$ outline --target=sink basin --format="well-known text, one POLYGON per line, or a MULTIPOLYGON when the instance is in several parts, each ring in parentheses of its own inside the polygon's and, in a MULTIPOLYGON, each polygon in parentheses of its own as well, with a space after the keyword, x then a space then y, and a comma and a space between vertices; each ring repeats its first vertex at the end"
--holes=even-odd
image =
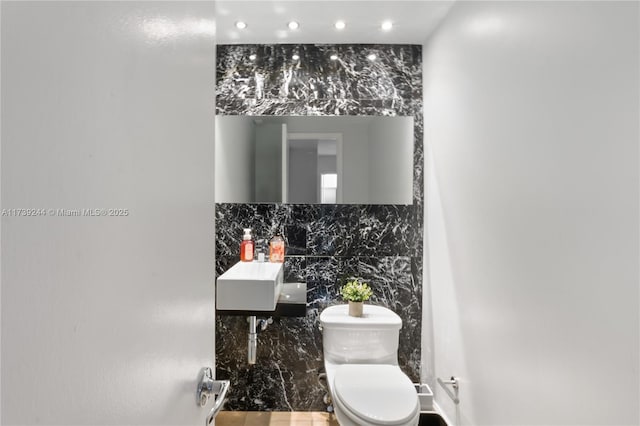
POLYGON ((274 311, 283 285, 283 263, 259 262, 238 262, 217 279, 216 292, 216 305, 218 310, 239 310, 274 311))

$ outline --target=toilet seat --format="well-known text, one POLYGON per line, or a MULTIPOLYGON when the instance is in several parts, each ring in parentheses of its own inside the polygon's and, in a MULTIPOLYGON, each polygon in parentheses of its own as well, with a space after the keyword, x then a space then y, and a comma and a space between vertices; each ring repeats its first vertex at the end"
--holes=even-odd
POLYGON ((375 364, 343 364, 336 369, 333 385, 334 394, 336 401, 350 418, 357 424, 394 426, 416 424, 420 409, 419 402, 415 388, 408 377, 403 373, 397 365, 375 364))

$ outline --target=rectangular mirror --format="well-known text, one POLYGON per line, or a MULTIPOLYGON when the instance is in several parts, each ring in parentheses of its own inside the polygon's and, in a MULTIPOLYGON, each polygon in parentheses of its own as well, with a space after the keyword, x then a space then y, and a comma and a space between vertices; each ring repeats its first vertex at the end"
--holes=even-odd
POLYGON ((413 184, 413 117, 359 116, 216 116, 215 139, 215 200, 220 203, 266 203, 279 202, 299 204, 412 204, 413 184))

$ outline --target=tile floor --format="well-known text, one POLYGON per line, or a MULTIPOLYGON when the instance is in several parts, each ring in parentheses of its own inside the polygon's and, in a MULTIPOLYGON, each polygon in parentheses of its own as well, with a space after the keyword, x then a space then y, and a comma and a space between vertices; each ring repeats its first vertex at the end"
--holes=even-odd
POLYGON ((322 412, 251 412, 229 411, 223 411, 218 414, 215 422, 216 426, 339 426, 338 422, 335 420, 335 416, 322 412))

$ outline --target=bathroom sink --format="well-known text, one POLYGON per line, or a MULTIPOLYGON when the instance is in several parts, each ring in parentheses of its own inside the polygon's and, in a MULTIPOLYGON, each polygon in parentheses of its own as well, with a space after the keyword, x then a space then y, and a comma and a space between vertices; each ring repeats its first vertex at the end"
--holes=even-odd
POLYGON ((216 292, 216 309, 225 310, 268 311, 274 311, 283 286, 283 264, 267 262, 240 262, 234 265, 217 279, 216 292))

